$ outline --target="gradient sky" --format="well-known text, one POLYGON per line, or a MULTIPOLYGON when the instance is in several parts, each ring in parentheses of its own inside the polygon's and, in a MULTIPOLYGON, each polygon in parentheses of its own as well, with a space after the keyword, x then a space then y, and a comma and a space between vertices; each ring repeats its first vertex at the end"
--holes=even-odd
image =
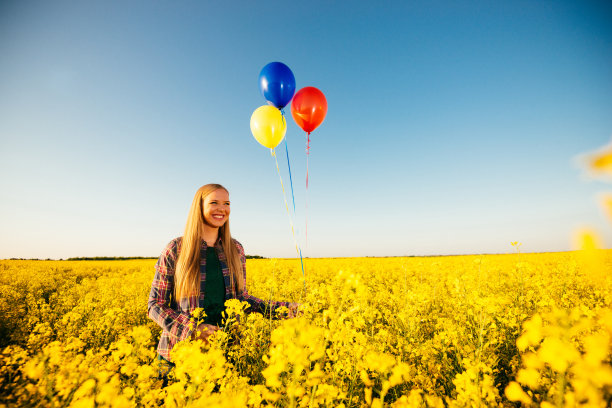
MULTIPOLYGON (((598 230, 608 248, 612 243, 612 228, 595 200, 598 192, 612 190, 612 184, 586 178, 575 157, 609 143, 612 132, 612 7, 608 1, 444 1, 352 2, 72 1, 4 1, 0 6, 0 257, 157 256, 169 240, 182 234, 191 200, 198 187, 213 181, 227 186, 232 202, 231 231, 249 253, 272 257, 294 257, 296 253, 276 169, 269 151, 254 141, 248 125, 253 110, 266 103, 258 88, 258 72, 270 61, 282 61, 294 71, 298 88, 314 85, 326 94, 329 110, 324 123, 312 133, 309 191, 305 191, 305 133, 289 118, 287 135, 296 200, 296 225, 304 256, 377 256, 513 252, 510 241, 520 241, 525 252, 570 250, 575 229, 588 225, 598 230), (304 240, 306 201, 308 205, 308 244, 304 240)), ((278 159, 286 189, 290 187, 283 144, 278 159)))

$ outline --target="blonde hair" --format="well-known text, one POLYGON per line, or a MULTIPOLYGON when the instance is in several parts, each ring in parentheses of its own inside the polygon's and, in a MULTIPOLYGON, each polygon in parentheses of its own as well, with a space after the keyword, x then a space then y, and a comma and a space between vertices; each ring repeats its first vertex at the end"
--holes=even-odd
MULTIPOLYGON (((193 199, 189 213, 176 264, 174 290, 177 301, 193 295, 200 297, 200 251, 204 220, 204 201, 207 196, 218 189, 229 191, 220 184, 207 184, 198 189, 193 199)), ((242 273, 242 264, 239 252, 231 237, 228 219, 219 229, 219 235, 222 241, 222 245, 230 272, 230 279, 231 291, 240 293, 244 291, 245 284, 242 273)))

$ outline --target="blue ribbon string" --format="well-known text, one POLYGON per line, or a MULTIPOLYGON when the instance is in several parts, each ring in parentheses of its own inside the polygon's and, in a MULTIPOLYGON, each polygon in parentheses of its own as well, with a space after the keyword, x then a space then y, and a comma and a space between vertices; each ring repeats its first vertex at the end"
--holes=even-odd
MULTIPOLYGON (((292 180, 292 176, 289 157, 288 148, 287 138, 285 135, 285 141, 286 155, 290 180, 290 184, 292 196, 292 201, 294 213, 294 217, 296 212, 294 193, 293 185, 292 180)), ((281 114, 283 118, 284 121, 285 119, 284 111, 282 108, 281 110, 281 114)))
POLYGON ((295 201, 293 187, 292 181, 292 177, 290 163, 288 150, 287 143, 287 139, 285 138, 286 155, 287 159, 289 173, 290 179, 290 183, 292 195, 292 201, 294 213, 294 216, 296 211, 295 206, 295 201))
POLYGON ((274 148, 270 149, 271 154, 274 158, 281 186, 284 201, 289 220, 292 233, 296 249, 296 253, 299 255, 301 263, 302 271, 303 275, 304 291, 306 290, 306 284, 304 266, 301 250, 297 242, 295 230, 292 218, 289 209, 286 197, 286 195, 280 171, 276 154, 274 148))

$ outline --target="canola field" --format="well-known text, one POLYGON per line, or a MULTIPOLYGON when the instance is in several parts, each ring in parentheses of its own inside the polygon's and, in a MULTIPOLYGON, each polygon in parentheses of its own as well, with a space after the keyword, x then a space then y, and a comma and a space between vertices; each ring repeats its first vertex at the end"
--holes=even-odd
POLYGON ((294 320, 246 313, 237 301, 229 302, 224 330, 217 335, 208 349, 198 342, 181 342, 172 353, 176 364, 167 387, 161 388, 155 350, 161 329, 147 317, 147 301, 156 260, 104 261, 0 261, 0 406, 81 407, 189 406, 366 407, 491 407, 495 406, 572 407, 607 407, 612 403, 612 280, 612 250, 593 250, 562 253, 437 257, 305 259, 306 286, 298 260, 262 259, 247 261, 248 291, 259 298, 301 302, 302 314, 294 320))

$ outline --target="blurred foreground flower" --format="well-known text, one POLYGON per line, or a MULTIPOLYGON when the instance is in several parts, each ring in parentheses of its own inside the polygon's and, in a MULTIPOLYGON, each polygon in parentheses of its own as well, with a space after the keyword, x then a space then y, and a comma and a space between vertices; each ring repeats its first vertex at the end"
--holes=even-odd
POLYGON ((578 250, 577 256, 577 260, 583 269, 587 272, 586 274, 595 284, 605 286, 607 281, 609 281, 609 267, 606 265, 604 248, 602 240, 594 230, 585 228, 574 233, 574 249, 578 250))
POLYGON ((574 235, 573 249, 578 250, 589 252, 594 251, 602 247, 600 238, 594 230, 588 228, 584 228, 577 231, 574 235))
POLYGON ((591 170, 600 173, 604 173, 612 176, 612 142, 609 145, 592 154, 588 159, 588 163, 591 170))
POLYGON ((564 407, 586 406, 599 407, 610 406, 612 386, 612 368, 609 363, 612 352, 612 313, 606 306, 597 311, 581 308, 564 309, 555 308, 541 315, 537 314, 523 323, 523 331, 516 343, 521 353, 522 364, 516 375, 516 381, 511 381, 505 389, 505 395, 509 400, 532 406, 538 404, 542 407, 564 407))
POLYGON ((612 193, 603 193, 600 199, 600 203, 603 208, 604 213, 612 223, 612 193))

